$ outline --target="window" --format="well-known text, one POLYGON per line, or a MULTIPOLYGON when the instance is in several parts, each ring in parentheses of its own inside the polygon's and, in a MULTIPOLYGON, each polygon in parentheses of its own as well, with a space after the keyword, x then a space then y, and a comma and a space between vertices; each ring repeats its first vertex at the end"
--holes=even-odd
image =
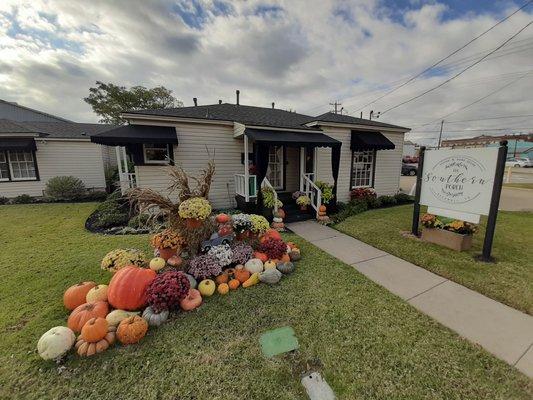
POLYGON ((167 144, 143 144, 144 159, 145 164, 156 164, 169 163, 169 149, 167 144))
POLYGON ((32 152, 18 152, 8 151, 9 166, 12 180, 37 180, 34 157, 32 152))
POLYGON ((374 161, 375 153, 373 149, 368 151, 354 151, 352 154, 352 167, 351 186, 352 188, 361 187, 373 187, 373 175, 374 161))
POLYGON ((267 171, 267 179, 275 189, 283 189, 283 146, 270 146, 269 151, 269 163, 267 171))
POLYGON ((5 152, 0 151, 0 181, 8 181, 9 179, 9 174, 7 157, 5 152))

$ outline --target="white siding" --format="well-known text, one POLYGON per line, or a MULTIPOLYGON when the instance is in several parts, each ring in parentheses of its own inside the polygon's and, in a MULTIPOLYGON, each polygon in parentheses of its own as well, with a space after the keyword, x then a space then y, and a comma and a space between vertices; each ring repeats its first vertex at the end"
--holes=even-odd
MULTIPOLYGON (((397 193, 399 189, 399 183, 403 145, 404 133, 386 132, 382 130, 381 132, 396 145, 395 150, 387 150, 377 151, 374 187, 378 195, 388 195, 397 193)), ((351 152, 350 148, 351 132, 350 128, 344 128, 321 126, 326 134, 342 142, 337 194, 338 201, 349 202, 351 163, 351 152)), ((333 183, 331 168, 331 149, 327 148, 318 148, 317 165, 317 173, 318 179, 329 183, 333 183)))
POLYGON ((104 168, 108 167, 108 166, 112 167, 116 167, 117 165, 116 153, 115 148, 114 146, 105 146, 101 145, 104 168))
POLYGON ((40 181, 0 182, 0 196, 13 197, 23 194, 27 194, 33 196, 42 196, 47 181, 53 177, 71 175, 79 178, 83 181, 87 188, 94 188, 101 189, 105 188, 105 181, 101 146, 90 142, 62 141, 44 141, 39 139, 36 140, 37 148, 36 155, 38 168, 40 177, 40 181))
POLYGON ((387 150, 377 151, 376 160, 376 166, 374 187, 378 195, 391 195, 396 194, 399 190, 399 182, 401 173, 401 169, 403 146, 404 134, 400 133, 382 132, 389 140, 395 144, 395 150, 387 150))
MULTIPOLYGON (((216 172, 210 191, 209 198, 214 208, 224 208, 235 207, 235 200, 234 173, 244 173, 244 167, 241 163, 241 153, 243 153, 243 140, 234 138, 234 126, 210 124, 197 124, 175 123, 179 145, 174 147, 174 156, 175 162, 181 164, 187 173, 196 176, 206 167, 209 158, 206 148, 215 156, 216 172)), ((168 196, 169 179, 164 167, 158 166, 136 166, 136 176, 138 187, 151 188, 168 196)))

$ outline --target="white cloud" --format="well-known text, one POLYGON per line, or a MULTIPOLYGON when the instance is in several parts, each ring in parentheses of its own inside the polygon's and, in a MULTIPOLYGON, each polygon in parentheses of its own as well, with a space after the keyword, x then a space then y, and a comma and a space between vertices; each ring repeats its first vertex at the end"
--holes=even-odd
MULTIPOLYGON (((232 2, 223 6, 222 0, 201 0, 196 8, 189 0, 180 2, 41 0, 26 2, 5 0, 0 3, 0 80, 3 89, 0 97, 76 120, 93 121, 97 119, 83 99, 97 79, 125 85, 167 86, 188 105, 195 96, 202 103, 213 103, 220 99, 234 102, 234 89, 241 89, 242 103, 268 106, 272 100, 280 107, 316 115, 329 110, 329 101, 341 100, 346 110, 358 115, 357 109, 413 74, 420 71, 489 27, 517 6, 511 3, 499 14, 467 14, 459 19, 442 18, 447 6, 442 3, 426 4, 420 8, 406 12, 401 20, 377 1, 262 1, 232 2), (181 8, 184 19, 177 13, 181 8)), ((383 116, 383 121, 409 126, 420 125, 453 111, 515 79, 518 72, 533 69, 533 32, 531 27, 489 61, 482 63, 441 89, 383 116)), ((429 75, 403 88, 364 110, 366 116, 370 110, 384 110, 437 84, 473 61, 485 51, 497 46, 531 19, 531 14, 521 12, 486 36, 446 62, 451 68, 439 76, 429 75)), ((494 96, 450 118, 456 120, 530 113, 533 72, 532 74, 494 96)), ((533 119, 475 121, 445 125, 447 135, 466 136, 465 129, 504 127, 528 128, 533 119)), ((411 138, 436 137, 435 125, 421 128, 411 138)))

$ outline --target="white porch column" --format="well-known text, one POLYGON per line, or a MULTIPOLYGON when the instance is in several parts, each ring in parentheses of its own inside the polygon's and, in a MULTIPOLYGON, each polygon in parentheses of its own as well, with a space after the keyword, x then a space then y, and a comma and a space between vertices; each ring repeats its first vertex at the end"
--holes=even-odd
POLYGON ((123 158, 124 162, 124 171, 127 175, 129 172, 128 161, 125 147, 122 147, 123 158))
POLYGON ((244 145, 244 176, 245 180, 244 184, 245 200, 247 202, 249 202, 249 147, 248 138, 246 134, 243 135, 244 145))
POLYGON ((303 176, 305 173, 305 149, 304 147, 300 147, 300 191, 303 191, 304 189, 304 185, 303 176))

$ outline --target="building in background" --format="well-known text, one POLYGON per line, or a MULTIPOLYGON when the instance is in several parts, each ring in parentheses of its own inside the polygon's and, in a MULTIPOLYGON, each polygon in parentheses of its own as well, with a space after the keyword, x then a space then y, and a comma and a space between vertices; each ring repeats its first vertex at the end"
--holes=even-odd
POLYGON ((25 194, 35 197, 42 196, 48 179, 58 176, 74 176, 82 180, 87 188, 100 190, 106 188, 105 173, 106 166, 116 165, 116 155, 107 147, 90 142, 90 135, 102 132, 115 127, 110 125, 77 123, 11 102, 0 100, 0 197, 11 198, 25 194))
POLYGON ((508 158, 528 158, 533 159, 533 134, 503 135, 496 136, 482 135, 470 138, 452 139, 443 140, 440 147, 460 148, 485 147, 492 147, 499 146, 500 141, 507 140, 508 142, 508 158))

